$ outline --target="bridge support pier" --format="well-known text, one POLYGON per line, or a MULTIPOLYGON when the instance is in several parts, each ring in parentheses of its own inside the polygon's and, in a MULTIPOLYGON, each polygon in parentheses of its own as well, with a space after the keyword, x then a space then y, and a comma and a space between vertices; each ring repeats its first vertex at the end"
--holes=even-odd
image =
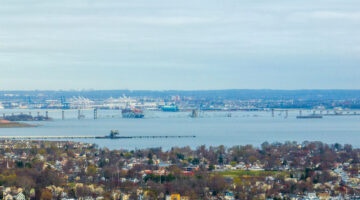
POLYGON ((97 118, 97 108, 95 108, 94 111, 94 120, 98 119, 97 118))

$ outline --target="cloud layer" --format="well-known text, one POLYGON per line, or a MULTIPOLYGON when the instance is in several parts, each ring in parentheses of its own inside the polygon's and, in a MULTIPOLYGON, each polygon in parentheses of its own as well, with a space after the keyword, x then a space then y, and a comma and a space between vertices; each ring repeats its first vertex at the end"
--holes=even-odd
POLYGON ((356 0, 343 2, 339 0, 301 1, 231 1, 205 0, 189 2, 168 0, 100 1, 85 0, 81 1, 11 1, 0 1, 0 63, 1 69, 0 90, 21 89, 160 89, 214 89, 237 88, 304 89, 316 88, 359 89, 360 61, 360 13, 358 9, 360 2, 356 0))

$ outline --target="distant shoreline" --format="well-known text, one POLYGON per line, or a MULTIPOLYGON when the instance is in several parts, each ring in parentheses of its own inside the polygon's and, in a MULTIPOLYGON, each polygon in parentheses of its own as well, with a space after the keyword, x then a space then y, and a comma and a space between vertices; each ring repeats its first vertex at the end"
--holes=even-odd
POLYGON ((13 122, 6 120, 4 120, 0 119, 0 128, 15 128, 30 127, 36 127, 36 125, 27 124, 25 123, 13 122))

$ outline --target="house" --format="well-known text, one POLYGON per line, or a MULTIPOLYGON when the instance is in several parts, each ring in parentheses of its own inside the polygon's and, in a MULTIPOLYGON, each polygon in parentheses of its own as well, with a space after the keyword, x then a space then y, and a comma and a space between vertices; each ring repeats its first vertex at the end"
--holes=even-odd
POLYGON ((304 200, 321 200, 317 197, 316 193, 308 193, 307 196, 304 197, 304 200))
POLYGON ((166 198, 164 199, 169 200, 181 200, 180 196, 181 198, 180 194, 175 193, 177 194, 166 195, 166 198))
POLYGON ((235 200, 233 192, 228 191, 228 192, 225 193, 224 199, 227 200, 235 200))

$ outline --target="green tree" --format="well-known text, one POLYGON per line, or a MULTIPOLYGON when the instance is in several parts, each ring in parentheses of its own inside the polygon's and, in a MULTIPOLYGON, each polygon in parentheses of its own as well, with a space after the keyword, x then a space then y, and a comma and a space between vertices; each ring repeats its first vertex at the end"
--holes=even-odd
POLYGON ((87 167, 86 174, 89 176, 95 176, 97 172, 97 169, 95 165, 90 165, 87 167))

